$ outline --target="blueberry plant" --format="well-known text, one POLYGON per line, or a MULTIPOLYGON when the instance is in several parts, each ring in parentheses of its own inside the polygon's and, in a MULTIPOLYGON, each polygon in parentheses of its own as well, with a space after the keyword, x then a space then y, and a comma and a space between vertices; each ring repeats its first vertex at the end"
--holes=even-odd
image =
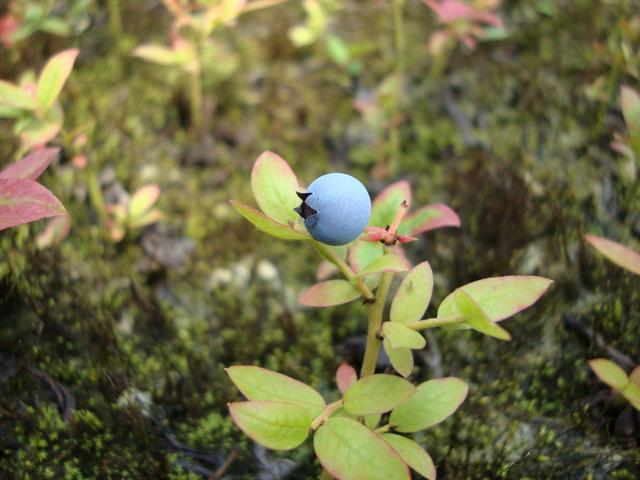
POLYGON ((59 148, 46 148, 34 152, 21 160, 10 165, 0 172, 0 231, 5 229, 44 218, 61 216, 66 215, 66 210, 57 198, 46 188, 36 181, 59 152, 59 148))
POLYGON ((316 455, 323 468, 323 478, 354 479, 410 479, 409 467, 430 480, 436 477, 435 465, 426 450, 407 435, 435 426, 454 413, 466 398, 469 386, 461 379, 453 377, 432 379, 415 386, 407 379, 413 371, 413 350, 424 348, 426 343, 421 331, 437 327, 469 329, 504 340, 510 339, 510 334, 498 323, 535 303, 551 284, 549 279, 533 276, 509 276, 484 279, 459 287, 442 301, 434 318, 423 318, 432 296, 433 276, 429 263, 424 261, 412 267, 399 245, 414 240, 416 235, 435 228, 459 225, 459 219, 451 209, 442 204, 428 205, 410 213, 411 191, 408 182, 398 182, 385 189, 370 206, 367 192, 355 178, 342 174, 330 174, 320 177, 305 190, 285 160, 270 152, 265 152, 255 162, 251 177, 252 190, 261 211, 233 200, 230 204, 257 228, 279 239, 307 243, 345 278, 324 280, 310 287, 300 295, 299 303, 314 307, 325 307, 361 300, 368 310, 368 326, 366 346, 359 377, 353 367, 342 365, 335 376, 341 398, 327 399, 312 387, 290 377, 255 366, 232 366, 227 369, 230 378, 247 400, 229 404, 229 411, 236 425, 253 440, 271 449, 288 450, 300 446, 311 434, 316 455), (385 349, 397 374, 374 373, 380 348, 385 349), (387 310, 387 299, 396 274, 404 275, 387 310), (352 229, 353 225, 364 228, 363 217, 368 217, 368 225, 360 238, 352 229))
POLYGON ((241 14, 274 5, 284 0, 255 0, 251 2, 244 0, 219 0, 214 2, 175 0, 162 0, 174 18, 171 26, 169 47, 153 43, 139 45, 133 52, 134 56, 156 64, 178 68, 188 75, 190 80, 189 94, 190 102, 191 126, 195 133, 203 128, 203 99, 202 72, 205 67, 214 65, 218 76, 232 73, 236 60, 225 49, 223 45, 214 41, 213 33, 224 27, 232 25, 241 14))
POLYGON ((13 133, 21 139, 21 148, 19 156, 36 147, 43 146, 57 136, 63 126, 63 112, 58 100, 60 94, 73 68, 74 63, 79 53, 77 49, 69 49, 58 53, 49 59, 37 78, 31 73, 24 74, 17 85, 0 79, 0 118, 8 118, 14 121, 13 133))
POLYGON ((107 215, 106 226, 111 240, 115 242, 119 242, 128 234, 132 234, 137 231, 160 220, 162 216, 161 211, 154 207, 161 193, 160 187, 156 184, 148 184, 135 191, 131 196, 126 198, 122 203, 106 204, 106 211, 107 215))

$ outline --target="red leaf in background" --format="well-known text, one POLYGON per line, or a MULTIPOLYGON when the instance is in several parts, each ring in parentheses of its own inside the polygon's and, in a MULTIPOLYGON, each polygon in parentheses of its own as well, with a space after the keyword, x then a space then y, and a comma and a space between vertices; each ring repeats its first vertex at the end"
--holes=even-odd
POLYGON ((19 19, 12 14, 8 13, 0 17, 0 43, 8 48, 12 46, 14 42, 12 38, 13 36, 19 28, 19 19))
POLYGON ((440 23, 445 24, 449 24, 459 20, 465 20, 471 22, 482 23, 499 27, 503 26, 502 18, 489 12, 476 9, 464 2, 459 0, 445 0, 438 2, 435 0, 422 0, 436 15, 440 23))
POLYGON ((0 172, 0 178, 18 178, 35 180, 40 176, 53 160, 61 149, 56 147, 54 148, 46 148, 34 151, 24 158, 10 165, 0 172))
POLYGON ((65 214, 66 210, 57 198, 46 188, 33 180, 21 178, 0 178, 0 230, 41 219, 65 214))
POLYGON ((357 375, 356 371, 352 366, 345 363, 342 363, 338 368, 336 372, 336 382, 340 393, 344 394, 349 387, 357 380, 357 375))

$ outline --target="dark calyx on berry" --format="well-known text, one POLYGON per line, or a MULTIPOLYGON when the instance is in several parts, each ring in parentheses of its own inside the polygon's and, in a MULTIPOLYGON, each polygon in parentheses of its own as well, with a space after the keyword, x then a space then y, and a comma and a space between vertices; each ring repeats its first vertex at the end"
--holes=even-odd
POLYGON ((298 213, 305 220, 312 215, 318 214, 316 213, 318 212, 306 203, 306 199, 313 193, 309 192, 303 193, 299 192, 296 192, 297 196, 302 200, 302 202, 299 207, 294 208, 294 211, 298 213))

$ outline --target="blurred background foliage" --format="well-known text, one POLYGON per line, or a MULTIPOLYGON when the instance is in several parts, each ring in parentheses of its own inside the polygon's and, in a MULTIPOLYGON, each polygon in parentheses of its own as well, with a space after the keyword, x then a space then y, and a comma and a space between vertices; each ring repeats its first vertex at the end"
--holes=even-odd
MULTIPOLYGON (((64 115, 63 129, 50 144, 62 146, 61 158, 40 178, 63 202, 72 218, 68 237, 38 242, 47 222, 24 225, 0 234, 0 476, 7 478, 311 478, 319 473, 309 446, 278 456, 254 447, 229 421, 225 403, 238 398, 223 369, 237 363, 258 364, 310 382, 327 396, 336 390, 332 375, 341 361, 359 362, 365 321, 357 305, 314 311, 297 306, 297 294, 314 279, 317 262, 310 252, 264 236, 230 210, 228 198, 250 201, 249 174, 254 159, 266 148, 284 156, 304 182, 330 170, 347 171, 363 180, 373 194, 400 177, 412 182, 416 205, 445 201, 461 216, 462 228, 428 234, 408 248, 411 259, 428 259, 436 273, 435 306, 454 287, 481 277, 512 273, 545 275, 556 281, 554 289, 541 303, 509 324, 515 341, 503 344, 469 332, 435 332, 417 363, 416 380, 455 373, 470 383, 470 396, 459 414, 423 436, 443 479, 632 479, 640 477, 640 418, 613 400, 589 370, 585 360, 614 351, 639 364, 640 280, 597 257, 580 238, 589 231, 636 247, 640 241, 639 165, 611 150, 610 141, 626 131, 619 104, 620 85, 640 86, 640 5, 636 0, 475 1, 475 8, 500 18, 501 24, 447 23, 419 0, 294 0, 221 18, 212 30, 176 34, 176 7, 199 19, 216 1, 16 0, 0 2, 0 79, 16 81, 29 69, 37 73, 51 55, 73 46, 81 51, 60 100, 64 115), (110 233, 106 205, 127 204, 130 194, 149 184, 159 184, 159 223, 130 230, 117 242, 110 233), (148 43, 176 49, 176 38, 196 45, 198 69, 152 63, 132 55, 135 48, 148 43), (194 102, 193 71, 201 84, 194 102)), ((21 146, 10 121, 0 120, 0 165, 12 162, 21 146)))

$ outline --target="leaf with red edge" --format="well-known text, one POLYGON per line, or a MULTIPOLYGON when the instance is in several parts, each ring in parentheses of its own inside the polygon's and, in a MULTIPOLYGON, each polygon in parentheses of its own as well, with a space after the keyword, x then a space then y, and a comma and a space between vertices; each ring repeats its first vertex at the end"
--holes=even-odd
MULTIPOLYGON (((503 276, 483 279, 465 285, 461 287, 494 323, 516 314, 534 304, 547 290, 553 282, 547 278, 536 276, 503 276)), ((443 300, 438 309, 438 318, 454 316, 461 314, 456 304, 454 291, 443 300)))
POLYGON ((330 280, 318 283, 310 287, 301 294, 299 298, 299 303, 307 306, 318 307, 334 306, 350 302, 360 297, 361 293, 349 282, 345 280, 335 279, 337 280, 330 280))
POLYGON ((297 178, 287 162, 275 153, 266 151, 255 161, 251 176, 251 185, 254 196, 262 212, 277 221, 284 224, 297 221, 300 216, 293 210, 300 205, 301 201, 295 192, 304 190, 299 186, 297 178))
POLYGON ((640 254, 637 252, 621 244, 608 239, 592 235, 585 235, 584 238, 589 243, 599 252, 616 265, 640 276, 640 254))
POLYGON ((78 49, 69 49, 58 53, 49 60, 41 72, 37 82, 36 91, 37 104, 42 112, 46 112, 54 103, 57 99, 73 68, 76 59, 79 53, 78 49))
POLYGON ((444 204, 432 204, 423 207, 411 213, 404 219, 399 228, 400 233, 412 235, 414 236, 432 230, 447 227, 460 227, 460 220, 457 214, 451 208, 444 204))
POLYGON ((410 480, 410 473, 408 467, 394 449, 377 434, 355 420, 341 417, 332 417, 317 430, 314 439, 314 449, 321 464, 333 477, 342 480, 410 480))
POLYGON ((21 224, 35 221, 43 218, 63 215, 67 212, 64 207, 56 197, 46 188, 33 180, 17 178, 0 178, 0 230, 21 224))
POLYGON ((421 475, 429 480, 436 480, 436 470, 430 455, 418 444, 412 440, 400 435, 387 433, 382 436, 394 449, 410 467, 421 475))
POLYGON ((336 382, 339 390, 341 394, 344 394, 349 387, 358 379, 357 374, 355 369, 350 365, 343 362, 338 368, 336 372, 336 382))
POLYGON ((372 206, 372 211, 369 225, 381 227, 385 227, 391 225, 399 209, 402 202, 405 201, 410 205, 412 200, 412 194, 410 184, 406 181, 399 181, 390 185, 381 192, 375 199, 372 206))
POLYGON ((53 160, 61 149, 56 147, 54 148, 46 148, 34 151, 22 159, 8 166, 0 172, 0 178, 26 178, 31 180, 35 180, 40 176, 53 160))

